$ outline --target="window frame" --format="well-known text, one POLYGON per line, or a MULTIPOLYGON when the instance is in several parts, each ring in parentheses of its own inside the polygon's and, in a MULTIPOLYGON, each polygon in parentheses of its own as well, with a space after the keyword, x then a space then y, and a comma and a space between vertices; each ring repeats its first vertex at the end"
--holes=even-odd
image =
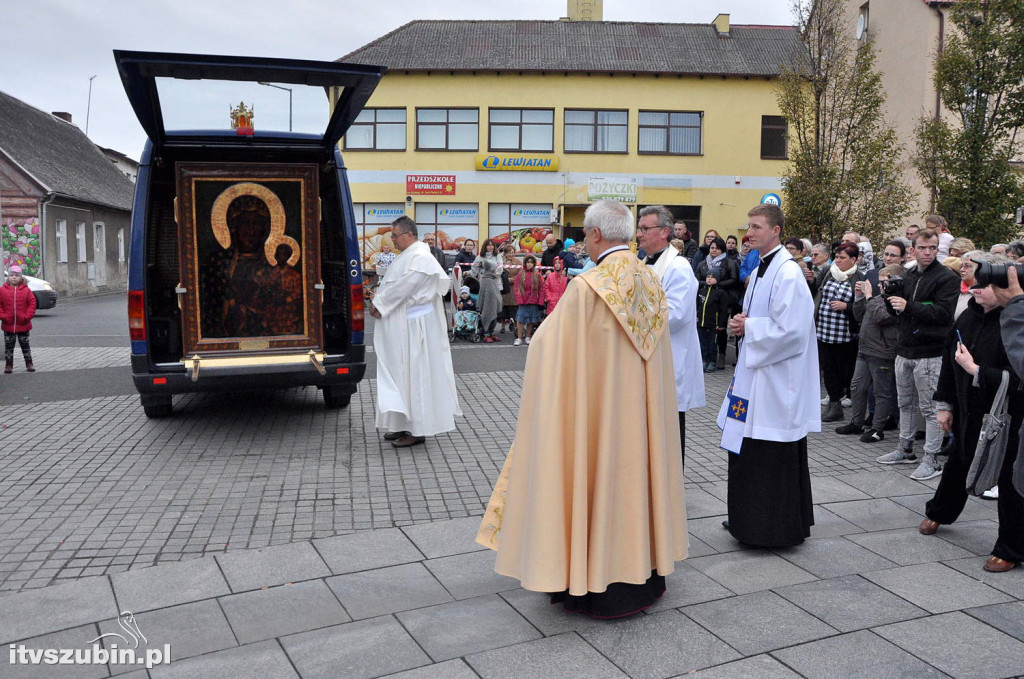
MULTIPOLYGON (((480 113, 480 107, 469 107, 422 106, 414 108, 415 116, 415 150, 426 152, 449 152, 478 153, 480 145, 479 141, 480 113), (476 128, 476 145, 471 149, 454 149, 448 148, 450 140, 449 127, 452 123, 449 112, 454 110, 469 110, 477 112, 476 128), (445 148, 425 148, 420 145, 420 125, 444 128, 445 148), (419 122, 419 114, 421 110, 445 111, 446 122, 419 122)), ((456 120, 454 124, 470 124, 456 120)))
POLYGON ((788 153, 788 122, 783 115, 761 115, 761 131, 759 152, 761 160, 789 160, 788 153), (781 130, 783 136, 782 140, 784 152, 783 156, 773 156, 764 154, 765 146, 765 134, 766 130, 781 130), (770 118, 783 120, 782 124, 769 125, 765 120, 770 118))
POLYGON ((373 123, 358 123, 354 122, 349 127, 344 136, 344 143, 343 150, 357 152, 406 152, 408 149, 408 109, 405 107, 398 107, 383 106, 379 107, 368 107, 363 109, 360 113, 369 112, 373 112, 374 118, 373 123), (378 129, 378 125, 383 124, 396 125, 397 123, 388 122, 382 123, 378 122, 377 117, 377 111, 388 110, 403 111, 405 114, 405 119, 402 124, 404 128, 403 143, 402 148, 377 148, 378 129), (372 126, 373 134, 371 148, 355 148, 348 145, 350 132, 357 126, 366 126, 368 125, 372 126))
POLYGON ((598 154, 629 155, 629 109, 581 108, 563 108, 563 152, 567 154, 598 154), (580 123, 566 123, 566 114, 571 112, 590 112, 594 113, 593 132, 593 146, 595 150, 588 151, 582 150, 569 150, 566 145, 566 128, 570 125, 581 127, 586 124, 580 123), (602 127, 623 127, 626 133, 624 149, 620 151, 616 150, 597 150, 598 133, 602 127), (598 116, 602 112, 626 113, 626 122, 622 124, 599 123, 598 116))
POLYGON ((637 117, 638 124, 637 151, 638 155, 673 156, 691 156, 696 157, 704 155, 704 146, 703 127, 704 111, 688 110, 644 109, 639 109, 637 117), (671 114, 696 114, 699 119, 698 131, 699 135, 699 150, 695 153, 686 152, 676 153, 671 151, 670 134, 672 129, 692 129, 694 126, 671 125, 671 114), (640 137, 642 129, 657 129, 665 131, 665 142, 666 151, 645 151, 640 148, 640 137), (645 125, 640 122, 643 113, 664 113, 669 115, 668 124, 664 125, 645 125))
POLYGON ((88 263, 88 245, 85 222, 76 222, 76 229, 75 233, 76 241, 76 257, 77 263, 88 263))
POLYGON ((67 219, 55 219, 55 236, 57 248, 57 263, 69 263, 69 258, 67 219))
MULTIPOLYGON (((527 107, 523 108, 507 107, 488 107, 488 151, 494 153, 554 153, 555 108, 547 108, 527 107), (551 120, 549 124, 551 129, 551 137, 550 146, 547 150, 533 149, 522 149, 523 126, 522 115, 524 111, 543 111, 551 113, 551 120), (493 128, 496 124, 505 127, 517 126, 518 135, 518 148, 494 148, 493 143, 493 128), (518 123, 499 122, 494 124, 491 115, 493 111, 520 111, 520 119, 518 123)), ((539 123, 524 123, 528 125, 542 125, 539 123)))

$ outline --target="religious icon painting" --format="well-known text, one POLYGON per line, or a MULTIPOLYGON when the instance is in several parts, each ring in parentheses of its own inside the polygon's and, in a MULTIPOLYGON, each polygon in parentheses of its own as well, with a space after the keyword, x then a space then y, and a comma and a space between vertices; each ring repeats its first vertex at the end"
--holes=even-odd
POLYGON ((322 348, 320 281, 318 173, 315 165, 266 165, 246 163, 180 163, 176 166, 178 203, 177 208, 182 285, 179 290, 183 315, 184 354, 228 352, 274 353, 278 350, 322 348))

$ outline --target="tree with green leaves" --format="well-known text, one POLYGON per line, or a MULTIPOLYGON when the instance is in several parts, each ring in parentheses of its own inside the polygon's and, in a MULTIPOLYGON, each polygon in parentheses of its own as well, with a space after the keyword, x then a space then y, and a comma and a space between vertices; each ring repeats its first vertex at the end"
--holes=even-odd
POLYGON ((885 94, 875 64, 875 55, 871 42, 855 42, 847 26, 844 0, 793 0, 793 10, 800 31, 802 48, 795 65, 783 72, 775 88, 779 106, 789 125, 789 165, 783 183, 787 223, 795 233, 808 235, 814 241, 834 242, 851 229, 879 243, 909 215, 913 195, 902 179, 901 144, 884 117, 885 94))
POLYGON ((1024 0, 962 0, 951 7, 949 37, 935 61, 934 81, 947 115, 937 118, 921 118, 917 128, 917 151, 914 162, 926 186, 934 193, 937 212, 949 219, 951 231, 986 244, 1012 239, 1020 233, 1020 227, 1014 223, 1014 210, 1024 204, 1024 178, 1012 163, 1023 152, 1019 133, 1024 122, 1024 0))

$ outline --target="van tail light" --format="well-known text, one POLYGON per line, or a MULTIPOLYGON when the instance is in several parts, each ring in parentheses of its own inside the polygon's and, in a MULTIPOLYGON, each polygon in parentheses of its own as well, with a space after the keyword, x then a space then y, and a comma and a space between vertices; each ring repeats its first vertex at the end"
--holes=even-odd
POLYGON ((365 314, 364 291, 362 284, 350 285, 350 303, 352 327, 352 332, 363 332, 365 324, 365 314))
POLYGON ((128 312, 130 339, 133 341, 145 341, 146 339, 144 292, 140 290, 133 290, 128 292, 128 312))

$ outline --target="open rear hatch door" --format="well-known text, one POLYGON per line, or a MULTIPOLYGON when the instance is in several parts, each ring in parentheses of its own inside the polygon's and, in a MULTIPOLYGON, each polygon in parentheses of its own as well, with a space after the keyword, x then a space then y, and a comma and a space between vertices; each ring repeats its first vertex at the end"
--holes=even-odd
POLYGON ((335 147, 364 106, 386 71, 385 67, 305 60, 145 52, 114 50, 115 61, 127 95, 141 125, 157 149, 168 143, 220 142, 258 140, 335 147), (243 102, 253 112, 251 128, 239 130, 231 127, 231 109, 243 102), (325 98, 333 96, 337 100, 332 113, 325 98))

